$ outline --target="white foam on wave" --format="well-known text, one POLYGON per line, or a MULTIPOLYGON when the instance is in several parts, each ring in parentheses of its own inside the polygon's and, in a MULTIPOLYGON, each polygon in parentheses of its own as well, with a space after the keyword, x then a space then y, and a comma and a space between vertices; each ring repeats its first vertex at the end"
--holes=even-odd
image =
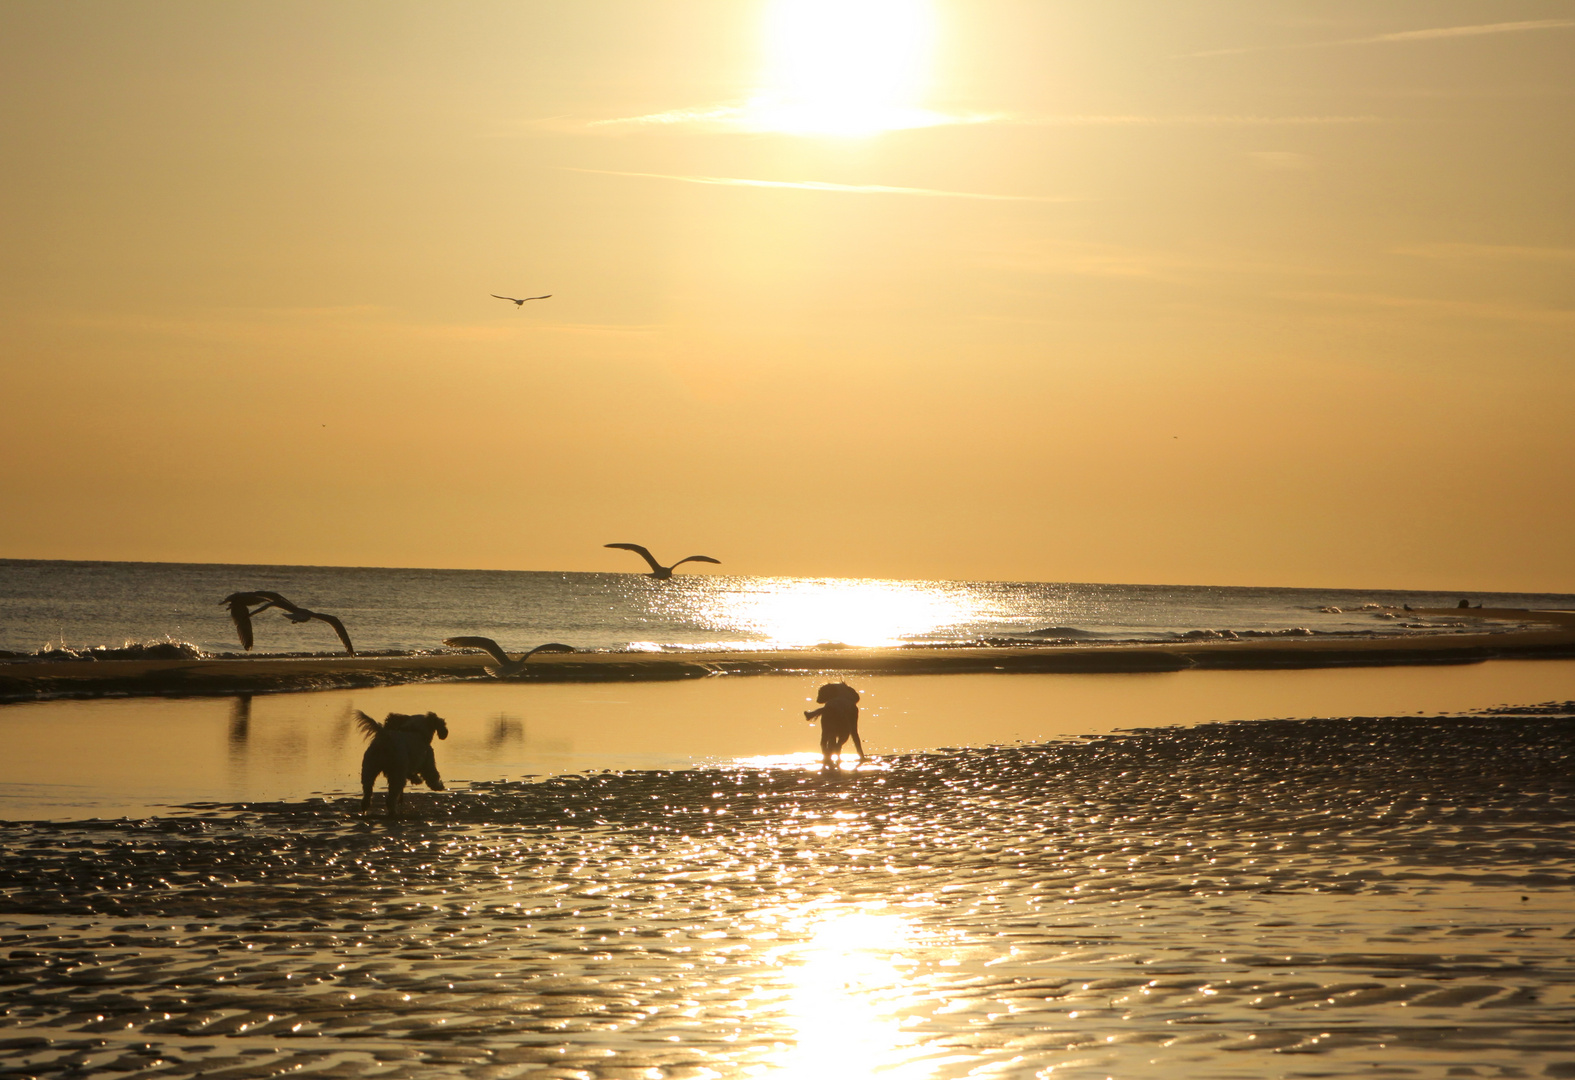
POLYGON ((30 655, 33 659, 49 661, 163 660, 202 659, 207 655, 197 645, 167 637, 163 639, 143 641, 126 640, 121 646, 98 646, 73 648, 61 643, 50 642, 30 655))

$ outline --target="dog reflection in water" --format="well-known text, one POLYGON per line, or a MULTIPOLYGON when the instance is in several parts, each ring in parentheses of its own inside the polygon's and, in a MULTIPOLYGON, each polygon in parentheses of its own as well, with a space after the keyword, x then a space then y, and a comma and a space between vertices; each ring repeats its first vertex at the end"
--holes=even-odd
POLYGON ((859 693, 844 682, 824 684, 815 698, 822 708, 804 712, 805 719, 812 721, 818 718, 821 722, 821 747, 823 755, 823 767, 827 769, 840 768, 842 748, 851 736, 861 763, 867 760, 858 732, 858 709, 859 693), (837 759, 833 763, 833 753, 837 759))
POLYGON ((432 741, 434 734, 443 740, 449 736, 446 721, 433 712, 420 715, 390 713, 382 723, 356 709, 356 716, 363 734, 372 739, 363 756, 361 775, 363 794, 361 811, 364 815, 369 809, 374 783, 379 775, 386 775, 388 786, 387 815, 392 818, 398 815, 406 783, 424 782, 431 790, 443 790, 444 786, 435 763, 432 741))

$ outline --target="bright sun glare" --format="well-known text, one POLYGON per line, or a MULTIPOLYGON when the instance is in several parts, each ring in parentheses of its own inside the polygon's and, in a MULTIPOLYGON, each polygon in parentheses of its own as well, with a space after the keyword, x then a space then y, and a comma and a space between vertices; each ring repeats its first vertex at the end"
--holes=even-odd
POLYGON ((937 588, 902 582, 831 580, 783 580, 771 582, 769 588, 726 596, 711 614, 711 625, 730 627, 756 635, 773 647, 799 647, 827 643, 874 647, 895 645, 978 617, 977 606, 937 588))
POLYGON ((946 119, 916 106, 928 77, 936 25, 931 0, 773 0, 767 11, 764 28, 767 62, 765 86, 746 109, 753 127, 794 134, 858 137, 895 129, 930 126, 946 119))
POLYGON ((829 913, 812 931, 813 937, 791 973, 790 1019, 796 1031, 795 1048, 776 1075, 786 1080, 863 1080, 876 1075, 893 1080, 930 1074, 923 1062, 907 1061, 913 1039, 903 1031, 899 1007, 907 1002, 907 979, 913 962, 902 956, 902 950, 915 944, 913 928, 899 916, 856 911, 829 913))

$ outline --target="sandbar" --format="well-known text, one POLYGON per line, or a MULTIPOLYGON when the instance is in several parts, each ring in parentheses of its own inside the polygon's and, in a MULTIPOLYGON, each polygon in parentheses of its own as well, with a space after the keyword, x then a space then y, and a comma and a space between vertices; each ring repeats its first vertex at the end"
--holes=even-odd
MULTIPOLYGON (((1249 670, 1472 663, 1493 659, 1575 658, 1575 613, 1502 609, 1428 609, 1408 611, 1406 615, 1528 624, 1525 628, 1369 637, 1322 635, 1151 643, 1077 643, 732 651, 596 652, 550 655, 533 660, 517 681, 582 683, 675 680, 718 676, 836 672, 867 675, 990 673, 1128 673, 1190 670, 1249 670)), ((34 658, 0 661, 0 702, 37 700, 65 696, 181 696, 339 689, 486 678, 487 657, 479 652, 379 656, 243 657, 161 660, 50 661, 34 658)))

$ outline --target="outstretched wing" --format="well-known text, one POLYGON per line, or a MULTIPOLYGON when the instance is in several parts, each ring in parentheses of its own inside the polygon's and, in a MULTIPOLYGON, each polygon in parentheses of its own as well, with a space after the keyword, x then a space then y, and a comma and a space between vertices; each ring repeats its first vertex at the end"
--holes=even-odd
POLYGON ((371 738, 383 730, 383 725, 367 714, 357 709, 355 713, 357 723, 365 738, 371 738))
POLYGON ((304 610, 278 593, 266 591, 257 591, 251 595, 267 601, 272 605, 286 612, 298 613, 304 610))
POLYGON ((246 606, 255 603, 264 602, 268 594, 256 592, 237 592, 229 595, 220 602, 221 606, 234 606, 238 604, 246 606))
POLYGON ((555 653, 573 653, 575 649, 571 646, 559 643, 546 643, 537 646, 525 654, 522 660, 527 659, 534 654, 542 652, 555 653))
POLYGON ((506 664, 510 662, 510 658, 493 639, 479 636, 458 636, 444 639, 443 644, 450 647, 459 648, 473 648, 485 650, 495 661, 501 664, 506 664))
POLYGON ((489 294, 493 297, 508 300, 517 304, 523 303, 520 299, 504 296, 497 294, 489 294))
POLYGON ((335 631, 346 649, 348 654, 352 656, 356 654, 347 631, 340 619, 335 616, 327 614, 312 612, 309 617, 328 623, 335 631))
POLYGON ((660 572, 666 569, 660 565, 646 548, 638 544, 626 543, 612 543, 604 545, 605 547, 631 551, 641 556, 649 565, 653 572, 660 572))
POLYGON ((541 299, 550 298, 552 294, 544 294, 542 295, 524 298, 525 301, 541 299))
POLYGON ((674 564, 674 568, 687 562, 696 561, 705 562, 715 564, 720 564, 720 561, 714 558, 702 555, 693 555, 680 560, 674 564))
POLYGON ((220 603, 228 606, 230 615, 236 627, 243 649, 249 651, 253 648, 254 638, 249 605, 262 599, 255 594, 247 593, 234 593, 220 603))

